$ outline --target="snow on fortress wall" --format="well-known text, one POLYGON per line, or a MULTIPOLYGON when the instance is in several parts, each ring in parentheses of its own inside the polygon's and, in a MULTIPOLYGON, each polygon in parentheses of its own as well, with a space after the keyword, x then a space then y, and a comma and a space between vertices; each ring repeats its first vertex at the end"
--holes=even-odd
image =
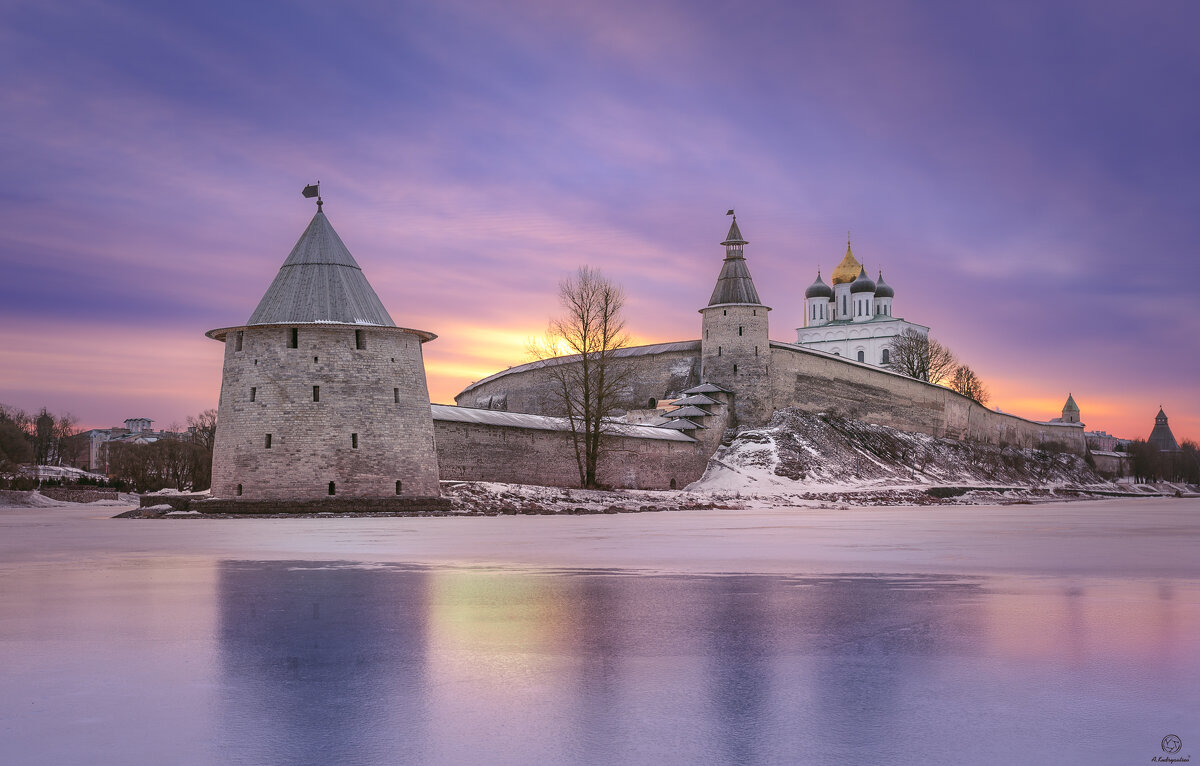
MULTIPOLYGON (((830 411, 869 422, 940 437, 1033 448, 1054 442, 1079 455, 1086 452, 1082 426, 1075 424, 1042 423, 992 410, 952 391, 882 369, 796 345, 771 341, 770 387, 771 409, 794 407, 810 412, 830 411)), ((630 377, 634 381, 620 405, 625 408, 645 407, 649 398, 669 398, 698 381, 700 341, 687 341, 627 349, 626 363, 633 366, 630 377)), ((456 399, 462 405, 553 415, 552 387, 541 361, 505 370, 468 387, 456 399)), ((549 363, 571 363, 567 357, 549 363)), ((443 469, 443 478, 454 478, 443 469)))
POLYGON ((1035 448, 1056 442, 1077 455, 1086 451, 1082 425, 1076 424, 1043 423, 992 410, 946 388, 920 381, 870 365, 852 361, 811 349, 773 341, 771 370, 774 405, 776 409, 792 406, 811 412, 830 411, 854 419, 935 436, 993 444, 1035 448))
MULTIPOLYGON (((520 413, 499 412, 435 404, 431 405, 438 462, 441 480, 477 480, 568 487, 579 487, 579 475, 570 433, 564 429, 563 419, 520 413)), ((616 488, 633 489, 663 489, 682 488, 700 477, 715 446, 698 441, 678 431, 656 427, 618 424, 614 433, 606 437, 598 472, 600 484, 616 488)), ((724 430, 722 421, 712 430, 717 434, 724 430)))

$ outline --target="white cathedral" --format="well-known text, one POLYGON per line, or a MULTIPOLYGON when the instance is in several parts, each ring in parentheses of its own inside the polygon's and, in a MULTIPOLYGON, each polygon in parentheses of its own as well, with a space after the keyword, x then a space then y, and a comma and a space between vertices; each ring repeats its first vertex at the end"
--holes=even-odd
POLYGON ((797 342, 802 345, 860 362, 886 367, 890 365, 894 339, 909 328, 927 337, 930 328, 893 317, 894 289, 884 281, 881 271, 877 281, 872 281, 853 254, 848 240, 845 256, 832 273, 832 287, 824 283, 818 271, 816 281, 805 290, 805 326, 797 329, 797 342))

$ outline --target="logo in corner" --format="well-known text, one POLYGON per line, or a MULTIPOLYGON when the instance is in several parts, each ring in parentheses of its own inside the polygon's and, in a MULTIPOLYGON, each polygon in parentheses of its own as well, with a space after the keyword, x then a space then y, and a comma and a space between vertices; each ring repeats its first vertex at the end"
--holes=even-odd
POLYGON ((1182 743, 1181 738, 1173 734, 1168 734, 1162 739, 1161 746, 1164 753, 1171 754, 1178 753, 1182 747, 1182 743))

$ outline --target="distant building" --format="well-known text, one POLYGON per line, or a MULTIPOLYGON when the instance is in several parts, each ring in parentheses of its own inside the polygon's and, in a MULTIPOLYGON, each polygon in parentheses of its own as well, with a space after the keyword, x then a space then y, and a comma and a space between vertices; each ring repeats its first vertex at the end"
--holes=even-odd
POLYGON ((80 435, 87 443, 87 451, 79 456, 77 467, 96 473, 108 474, 108 458, 110 445, 115 443, 136 444, 152 443, 164 438, 178 438, 180 434, 168 431, 157 431, 152 428, 153 420, 148 418, 132 418, 124 420, 125 426, 105 429, 92 429, 80 435))
POLYGON ((1155 419, 1155 424, 1147 441, 1149 445, 1161 452, 1175 452, 1180 450, 1179 446, 1168 425, 1168 419, 1161 407, 1155 419))
POLYGON ((1090 450, 1095 451, 1111 452, 1116 450, 1117 446, 1124 446, 1129 440, 1118 438, 1104 431, 1085 431, 1085 440, 1090 450))
POLYGON ((805 290, 805 326, 796 329, 798 344, 856 361, 885 367, 890 366, 896 337, 910 329, 922 335, 928 335, 929 328, 893 316, 894 289, 884 281, 881 271, 877 281, 872 281, 854 255, 848 240, 846 254, 831 275, 832 287, 824 283, 818 270, 816 281, 805 290))

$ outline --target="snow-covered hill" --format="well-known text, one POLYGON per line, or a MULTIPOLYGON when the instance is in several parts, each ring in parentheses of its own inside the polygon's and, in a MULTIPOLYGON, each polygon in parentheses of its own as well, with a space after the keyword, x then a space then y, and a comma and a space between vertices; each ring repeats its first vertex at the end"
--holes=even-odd
POLYGON ((758 494, 803 491, 822 492, 861 488, 956 486, 1113 488, 1079 456, 1051 450, 1035 450, 967 443, 904 431, 827 414, 811 414, 791 409, 777 412, 766 428, 742 430, 713 456, 703 477, 687 488, 693 490, 733 490, 758 494))

